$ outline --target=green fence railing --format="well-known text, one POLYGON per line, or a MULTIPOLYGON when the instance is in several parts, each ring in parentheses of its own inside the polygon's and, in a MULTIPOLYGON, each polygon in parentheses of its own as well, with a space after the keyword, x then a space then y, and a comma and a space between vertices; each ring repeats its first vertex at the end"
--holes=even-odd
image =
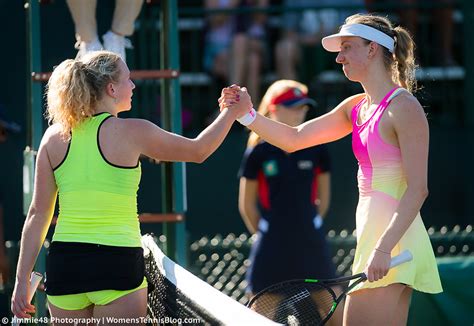
MULTIPOLYGON (((256 240, 255 236, 250 237, 246 234, 237 235, 229 234, 225 236, 217 235, 213 237, 204 237, 192 243, 190 249, 190 269, 196 275, 219 290, 243 304, 248 303, 248 298, 245 294, 246 283, 245 274, 250 262, 248 258, 251 245, 256 240)), ((442 272, 449 270, 450 275, 459 271, 462 275, 474 275, 474 234, 472 224, 464 228, 457 226, 451 229, 443 227, 438 230, 432 227, 427 230, 439 265, 445 293, 439 295, 435 295, 433 300, 442 302, 444 297, 453 297, 452 293, 453 289, 452 282, 446 279, 442 272), (459 261, 465 261, 470 267, 460 271, 458 267, 459 261)), ((351 274, 351 269, 354 257, 356 242, 355 233, 344 230, 339 232, 329 231, 327 236, 332 252, 333 261, 336 267, 336 272, 339 276, 351 274)), ((415 322, 434 312, 428 309, 438 309, 437 305, 426 305, 423 293, 414 295, 414 302, 427 309, 412 309, 411 324, 416 326, 415 322)), ((468 310, 461 310, 454 314, 461 314, 460 318, 470 318, 468 310)), ((447 325, 441 321, 453 320, 449 314, 434 325, 447 325)), ((459 302, 458 307, 472 304, 472 302, 459 302)), ((463 292, 462 288, 456 290, 463 292)), ((465 300, 461 296, 460 300, 465 300)))

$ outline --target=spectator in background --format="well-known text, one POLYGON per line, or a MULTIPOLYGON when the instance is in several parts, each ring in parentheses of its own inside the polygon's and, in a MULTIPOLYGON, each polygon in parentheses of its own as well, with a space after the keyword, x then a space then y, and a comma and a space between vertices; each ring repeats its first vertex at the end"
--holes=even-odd
MULTIPOLYGON (((237 84, 246 79, 250 94, 254 99, 259 100, 260 96, 261 78, 265 62, 266 32, 266 25, 267 17, 266 12, 258 12, 252 13, 241 13, 237 15, 236 26, 236 33, 233 40, 232 53, 232 60, 231 83, 237 84)), ((244 0, 240 2, 240 8, 253 7, 260 8, 264 8, 268 6, 268 0, 244 0)))
MULTIPOLYGON (((5 237, 4 220, 3 197, 0 191, 0 285, 4 285, 7 283, 9 276, 9 269, 8 258, 5 252, 5 237)), ((0 144, 5 143, 10 133, 17 133, 21 131, 21 127, 17 124, 13 122, 8 120, 5 115, 3 106, 0 106, 0 144)))
MULTIPOLYGON (((207 16, 207 30, 205 34, 204 57, 204 69, 225 83, 239 83, 248 85, 249 93, 257 100, 260 96, 260 89, 262 69, 264 64, 266 33, 266 14, 262 12, 248 13, 212 13, 207 16)), ((241 9, 250 7, 263 8, 268 5, 268 0, 205 0, 206 9, 241 9)))
POLYGON ((116 0, 115 8, 112 22, 110 30, 103 35, 103 45, 99 40, 98 35, 96 17, 96 10, 97 0, 66 0, 75 25, 76 37, 77 42, 75 46, 78 50, 76 58, 78 59, 82 56, 91 51, 96 51, 104 49, 118 54, 125 61, 126 59, 125 48, 132 48, 131 41, 125 37, 132 35, 134 30, 134 23, 140 12, 144 0, 116 0))
MULTIPOLYGON (((325 233, 322 224, 328 210, 330 201, 330 164, 328 151, 325 145, 311 147, 292 153, 288 153, 264 141, 256 133, 251 133, 240 170, 239 210, 250 233, 258 233, 257 239, 253 244, 250 256, 251 264, 247 272, 248 292, 254 294, 273 284, 291 279, 306 278, 335 278, 335 270, 325 238, 325 233)), ((296 126, 302 123, 309 108, 315 106, 315 102, 307 96, 307 86, 292 80, 278 80, 269 87, 259 106, 259 113, 273 120, 292 126, 296 126)), ((339 307, 331 322, 337 325, 341 324, 343 308, 339 307)))
MULTIPOLYGON (((424 10, 428 12, 430 20, 435 29, 435 33, 429 33, 435 37, 434 42, 437 47, 433 52, 436 56, 432 61, 432 63, 447 66, 453 66, 458 65, 453 54, 453 30, 454 26, 453 21, 453 0, 436 0, 432 1, 420 0, 402 0, 399 2, 403 5, 417 6, 415 5, 425 5, 422 9, 414 7, 410 8, 403 8, 397 11, 400 17, 400 24, 406 27, 411 32, 417 44, 422 44, 422 40, 418 38, 419 24, 419 19, 420 13, 424 10), (427 4, 435 7, 433 9, 426 6, 427 4)), ((370 6, 384 1, 378 0, 366 0, 366 5, 369 10, 375 10, 370 6)))
POLYGON ((305 80, 310 78, 310 76, 299 76, 298 71, 304 63, 305 72, 300 75, 307 73, 314 74, 328 67, 324 66, 329 63, 323 60, 304 60, 303 52, 309 48, 315 48, 319 55, 317 56, 326 56, 320 44, 322 37, 331 33, 335 32, 337 28, 352 11, 345 9, 339 10, 330 6, 355 5, 363 5, 363 0, 285 0, 284 5, 288 8, 288 12, 284 13, 282 21, 283 29, 281 38, 277 43, 275 47, 275 57, 277 74, 278 78, 295 79, 301 78, 305 80), (307 8, 303 10, 297 10, 294 8, 303 7, 309 7, 311 6, 327 6, 326 8, 320 9, 307 8), (307 66, 313 61, 317 67, 308 72, 307 66))

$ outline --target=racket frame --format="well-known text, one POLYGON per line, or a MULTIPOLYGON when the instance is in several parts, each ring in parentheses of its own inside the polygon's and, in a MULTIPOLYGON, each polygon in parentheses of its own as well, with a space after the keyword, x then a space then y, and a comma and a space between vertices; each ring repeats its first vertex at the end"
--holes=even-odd
MULTIPOLYGON (((254 296, 252 298, 246 306, 251 309, 252 306, 262 295, 273 292, 277 289, 284 288, 291 284, 299 284, 299 285, 311 283, 318 283, 318 285, 327 290, 331 295, 333 299, 333 304, 327 316, 321 321, 320 325, 324 325, 327 321, 332 316, 338 305, 352 289, 353 289, 359 284, 367 280, 367 275, 363 272, 354 275, 330 279, 324 279, 320 280, 316 279, 295 279, 282 282, 272 285, 260 291, 254 296), (354 280, 337 298, 334 290, 330 287, 340 285, 354 280)), ((391 259, 390 268, 392 268, 401 264, 412 260, 413 256, 409 250, 405 250, 401 253, 391 259)))

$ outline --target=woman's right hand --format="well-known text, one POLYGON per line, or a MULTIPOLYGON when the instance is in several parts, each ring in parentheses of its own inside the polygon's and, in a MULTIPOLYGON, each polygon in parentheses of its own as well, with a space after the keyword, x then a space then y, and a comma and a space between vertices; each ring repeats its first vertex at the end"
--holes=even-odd
POLYGON ((232 86, 224 88, 221 93, 221 96, 218 101, 221 112, 224 108, 229 108, 231 112, 235 115, 235 120, 245 115, 251 110, 253 106, 250 95, 245 87, 240 88, 238 85, 232 85, 232 86))
POLYGON ((28 318, 32 317, 27 313, 35 313, 35 306, 30 303, 30 300, 28 300, 28 295, 30 284, 30 280, 24 281, 20 281, 16 280, 15 286, 12 297, 11 310, 14 315, 19 318, 28 318))

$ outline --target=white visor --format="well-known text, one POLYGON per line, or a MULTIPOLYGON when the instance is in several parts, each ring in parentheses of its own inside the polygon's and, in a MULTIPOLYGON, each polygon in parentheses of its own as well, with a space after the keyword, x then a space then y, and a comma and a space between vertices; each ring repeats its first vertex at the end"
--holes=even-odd
POLYGON ((322 38, 322 44, 323 48, 330 52, 340 52, 341 37, 350 36, 357 36, 365 39, 371 41, 375 42, 385 47, 392 53, 394 52, 394 39, 388 35, 372 27, 362 24, 350 24, 346 25, 343 25, 338 33, 322 38))

